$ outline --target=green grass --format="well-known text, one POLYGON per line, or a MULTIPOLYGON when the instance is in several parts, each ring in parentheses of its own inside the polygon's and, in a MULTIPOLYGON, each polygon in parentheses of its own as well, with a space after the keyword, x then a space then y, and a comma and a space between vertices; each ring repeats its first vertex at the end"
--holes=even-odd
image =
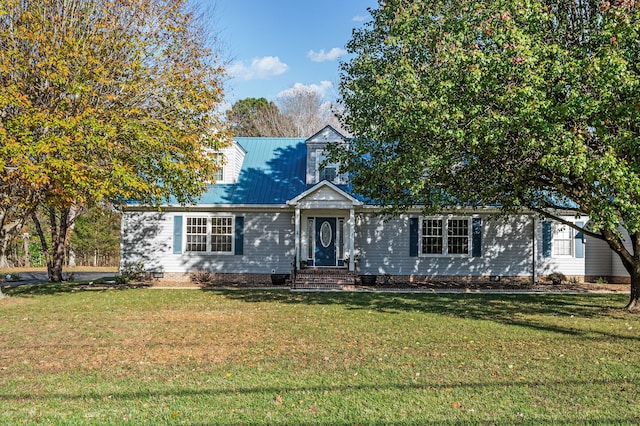
POLYGON ((12 297, 0 301, 0 424, 275 424, 298 425, 323 424, 364 425, 441 424, 640 424, 640 317, 623 311, 627 295, 452 295, 345 293, 292 293, 285 291, 212 291, 144 289, 115 291, 75 291, 70 284, 5 288, 12 297))

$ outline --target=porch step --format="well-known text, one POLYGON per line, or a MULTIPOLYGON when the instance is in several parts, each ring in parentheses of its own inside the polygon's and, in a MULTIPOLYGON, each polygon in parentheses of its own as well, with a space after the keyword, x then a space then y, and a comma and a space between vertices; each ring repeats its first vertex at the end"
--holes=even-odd
POLYGON ((354 289, 356 276, 355 272, 349 271, 345 269, 331 268, 306 268, 297 272, 292 280, 292 289, 314 289, 318 290, 339 289, 354 289))

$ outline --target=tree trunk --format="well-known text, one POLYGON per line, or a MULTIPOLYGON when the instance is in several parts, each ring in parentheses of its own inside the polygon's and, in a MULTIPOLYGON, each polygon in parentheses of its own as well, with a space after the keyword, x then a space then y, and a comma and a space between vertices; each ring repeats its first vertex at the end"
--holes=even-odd
POLYGON ((626 309, 632 312, 640 312, 640 265, 638 265, 632 273, 631 271, 631 278, 630 299, 626 309))
POLYGON ((27 233, 23 233, 22 237, 23 239, 23 262, 25 267, 29 267, 30 265, 30 249, 29 245, 30 239, 30 235, 27 233))
POLYGON ((48 277, 49 281, 51 281, 52 274, 51 267, 51 258, 48 245, 40 222, 35 211, 31 215, 34 224, 39 238, 47 267, 48 277))
POLYGON ((72 267, 76 267, 76 259, 75 252, 71 243, 71 236, 73 232, 75 224, 75 220, 77 216, 77 208, 75 204, 70 207, 69 211, 68 220, 68 228, 64 235, 65 235, 65 247, 67 247, 67 266, 72 267))
POLYGON ((52 252, 52 257, 50 258, 49 279, 52 282, 59 282, 63 281, 63 270, 65 255, 65 250, 68 227, 69 223, 70 209, 61 209, 58 217, 58 213, 55 208, 50 208, 49 211, 51 230, 52 252))

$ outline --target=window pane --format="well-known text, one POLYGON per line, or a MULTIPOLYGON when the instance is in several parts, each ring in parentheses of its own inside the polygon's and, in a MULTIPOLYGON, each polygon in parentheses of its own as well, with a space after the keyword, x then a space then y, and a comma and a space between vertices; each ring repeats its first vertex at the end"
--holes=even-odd
POLYGON ((321 170, 320 171, 319 177, 320 181, 325 180, 332 182, 336 179, 337 175, 337 171, 335 167, 326 167, 321 170))
POLYGON ((186 238, 186 251, 206 251, 207 223, 207 218, 201 217, 187 217, 186 238))
POLYGON ((449 219, 447 222, 447 230, 448 236, 447 240, 448 252, 450 254, 468 254, 469 250, 469 221, 466 219, 449 219))
POLYGON ((211 234, 211 252, 232 252, 232 241, 233 237, 232 226, 232 217, 212 217, 211 234))
POLYGON ((422 222, 422 254, 443 254, 442 226, 443 221, 440 219, 424 219, 422 222))
POLYGON ((314 231, 314 219, 309 217, 308 222, 307 230, 307 234, 308 242, 307 240, 308 249, 307 258, 309 259, 313 259, 314 247, 315 234, 314 231))
POLYGON ((573 235, 572 228, 565 225, 555 224, 554 227, 554 232, 552 246, 554 256, 572 256, 573 240, 573 235))

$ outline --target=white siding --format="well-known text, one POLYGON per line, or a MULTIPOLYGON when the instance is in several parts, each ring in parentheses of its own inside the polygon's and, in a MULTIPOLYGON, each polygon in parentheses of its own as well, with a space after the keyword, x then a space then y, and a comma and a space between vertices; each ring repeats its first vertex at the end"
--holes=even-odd
MULTIPOLYGON (((536 219, 536 250, 538 263, 537 270, 537 275, 547 275, 554 272, 560 272, 568 276, 585 276, 585 258, 577 258, 572 256, 560 257, 544 257, 543 248, 543 240, 542 221, 536 219)), ((576 221, 575 217, 571 216, 561 216, 561 218, 570 221, 576 221)), ((589 219, 584 217, 578 220, 585 222, 589 219)), ((574 243, 580 244, 574 238, 574 243)), ((575 247, 573 251, 575 254, 575 247)))
MULTIPOLYGON (((292 212, 257 213, 247 212, 219 212, 224 214, 244 217, 244 246, 243 255, 225 254, 189 253, 173 254, 173 217, 184 213, 129 212, 123 214, 121 265, 143 263, 146 270, 169 272, 185 272, 200 271, 246 273, 271 273, 273 269, 277 273, 290 273, 294 252, 292 212)), ((198 216, 197 212, 188 214, 198 216)))
POLYGON ((530 218, 524 215, 512 216, 508 220, 491 219, 486 215, 480 215, 483 221, 482 234, 482 257, 467 256, 461 257, 446 256, 436 257, 410 257, 409 215, 404 215, 385 222, 380 218, 372 214, 361 214, 357 220, 356 235, 356 247, 359 248, 360 258, 358 269, 360 274, 423 275, 448 276, 454 275, 475 276, 532 276, 532 224, 530 218))
POLYGON ((590 237, 586 237, 585 254, 585 275, 595 277, 607 277, 612 275, 612 266, 613 256, 618 257, 611 250, 607 243, 602 240, 590 237))

